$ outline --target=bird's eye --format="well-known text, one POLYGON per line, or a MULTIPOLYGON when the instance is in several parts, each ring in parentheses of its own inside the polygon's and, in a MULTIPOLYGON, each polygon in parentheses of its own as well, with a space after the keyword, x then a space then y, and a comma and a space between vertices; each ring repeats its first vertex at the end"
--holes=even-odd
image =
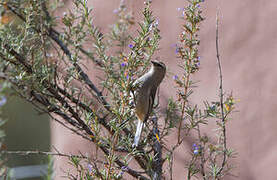
POLYGON ((157 66, 163 68, 165 66, 163 64, 159 63, 157 63, 157 66))
POLYGON ((155 66, 161 68, 165 68, 165 67, 164 63, 156 61, 151 61, 154 65, 155 66))

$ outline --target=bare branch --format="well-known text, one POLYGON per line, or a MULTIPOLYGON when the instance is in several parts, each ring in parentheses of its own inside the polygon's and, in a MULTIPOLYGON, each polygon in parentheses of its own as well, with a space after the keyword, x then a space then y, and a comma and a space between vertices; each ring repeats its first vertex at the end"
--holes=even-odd
POLYGON ((221 117, 222 128, 223 138, 223 158, 221 166, 219 170, 216 175, 219 175, 222 171, 224 167, 226 164, 227 149, 226 134, 226 127, 225 120, 223 98, 224 98, 223 89, 223 79, 221 63, 220 59, 219 48, 219 40, 218 29, 219 24, 218 13, 219 13, 217 9, 216 20, 216 54, 218 67, 219 73, 219 81, 220 99, 221 117))
POLYGON ((155 117, 153 119, 152 117, 153 125, 153 130, 154 138, 155 138, 153 147, 154 151, 154 158, 152 168, 153 166, 153 180, 160 180, 162 177, 162 167, 163 163, 162 156, 162 147, 160 143, 160 138, 159 140, 160 135, 158 127, 158 122, 157 124, 158 119, 159 118, 155 117))
POLYGON ((25 156, 30 155, 45 155, 58 156, 70 158, 76 158, 85 159, 89 158, 82 155, 74 155, 66 154, 58 152, 51 152, 41 151, 35 150, 37 151, 1 151, 1 153, 6 154, 10 154, 21 155, 25 156))

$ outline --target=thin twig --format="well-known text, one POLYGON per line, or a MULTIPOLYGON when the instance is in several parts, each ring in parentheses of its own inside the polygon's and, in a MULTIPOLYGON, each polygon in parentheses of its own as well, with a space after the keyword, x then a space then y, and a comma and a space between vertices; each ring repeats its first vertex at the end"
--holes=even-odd
POLYGON ((63 157, 74 158, 87 159, 88 157, 81 155, 76 155, 66 154, 58 152, 54 152, 40 151, 37 150, 33 151, 1 151, 1 153, 6 154, 17 155, 21 155, 25 156, 30 155, 45 155, 58 156, 63 157))
MULTIPOLYGON (((205 147, 205 143, 203 142, 201 142, 201 148, 200 146, 201 150, 200 149, 201 153, 200 155, 201 155, 200 171, 201 175, 202 173, 203 180, 206 180, 205 165, 205 153, 204 151, 205 147)), ((196 130, 198 135, 198 139, 201 140, 202 138, 202 137, 199 124, 197 124, 196 130)))
POLYGON ((223 94, 223 79, 221 63, 220 59, 219 48, 219 39, 218 30, 219 22, 218 15, 218 11, 217 9, 216 20, 216 54, 218 66, 219 74, 219 81, 220 99, 221 117, 222 128, 223 138, 223 158, 221 166, 219 170, 216 175, 217 176, 221 173, 223 169, 226 164, 227 148, 226 135, 226 130, 225 117, 224 113, 223 94))

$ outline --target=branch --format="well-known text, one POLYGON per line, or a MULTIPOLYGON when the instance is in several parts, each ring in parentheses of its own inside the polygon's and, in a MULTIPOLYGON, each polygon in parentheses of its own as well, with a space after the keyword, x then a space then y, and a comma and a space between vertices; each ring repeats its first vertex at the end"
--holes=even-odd
POLYGON ((227 154, 226 153, 227 149, 226 134, 226 128, 225 119, 223 103, 223 79, 221 63, 220 59, 219 48, 219 41, 218 30, 219 22, 218 15, 218 11, 217 9, 216 20, 216 54, 218 66, 219 74, 219 81, 220 99, 221 117, 222 126, 223 140, 223 158, 221 166, 219 170, 216 175, 217 176, 221 173, 223 169, 226 164, 226 158, 227 154))
POLYGON ((2 151, 0 152, 4 154, 19 155, 25 156, 30 155, 45 155, 58 156, 63 157, 74 158, 87 159, 87 157, 82 155, 74 155, 66 154, 58 152, 51 152, 41 151, 35 150, 37 151, 2 151))
POLYGON ((201 158, 200 169, 200 173, 202 174, 203 180, 204 180, 208 179, 206 178, 205 167, 205 155, 204 151, 205 147, 205 143, 202 141, 201 143, 201 139, 203 139, 201 133, 199 124, 198 123, 196 129, 198 136, 199 141, 200 139, 200 145, 201 151, 200 156, 201 154, 200 158, 201 156, 200 160, 201 158))
POLYGON ((152 168, 154 172, 153 173, 153 180, 158 180, 162 179, 162 166, 163 162, 162 157, 162 147, 160 143, 160 139, 157 139, 161 136, 160 135, 158 127, 158 122, 157 124, 158 119, 159 118, 156 117, 152 118, 153 124, 153 134, 157 137, 153 137, 155 138, 153 147, 154 151, 154 158, 152 168))
MULTIPOLYGON (((100 60, 96 59, 80 45, 81 46, 74 47, 77 48, 79 50, 88 57, 95 63, 100 67, 104 67, 104 65, 100 60)), ((60 33, 55 30, 56 29, 50 28, 50 30, 58 36, 60 36, 60 33)), ((74 44, 73 43, 70 39, 66 39, 66 42, 67 40, 70 44, 74 44)))
MULTIPOLYGON (((19 63, 23 65, 23 66, 26 70, 28 73, 32 73, 33 71, 32 72, 32 68, 27 62, 26 60, 25 62, 24 56, 22 56, 19 54, 7 44, 4 44, 3 46, 7 51, 10 54, 15 57, 18 62, 19 60, 19 63)), ((6 60, 8 59, 6 58, 5 58, 4 54, 1 53, 1 57, 6 60)), ((12 61, 8 61, 10 62, 14 64, 14 62, 12 61)), ((0 43, 2 41, 1 37, 0 39, 0 43)))
MULTIPOLYGON (((61 88, 57 85, 56 85, 59 92, 62 94, 74 103, 79 106, 86 111, 92 114, 93 114, 93 112, 91 108, 90 108, 85 104, 72 96, 65 90, 61 88)), ((93 115, 96 115, 100 123, 101 124, 111 133, 113 133, 113 131, 110 126, 106 123, 105 118, 102 118, 98 116, 95 114, 93 115)))

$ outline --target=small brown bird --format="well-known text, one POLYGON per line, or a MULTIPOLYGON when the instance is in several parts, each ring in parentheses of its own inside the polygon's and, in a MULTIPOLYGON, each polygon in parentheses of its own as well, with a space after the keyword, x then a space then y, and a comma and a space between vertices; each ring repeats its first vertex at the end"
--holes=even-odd
POLYGON ((138 145, 142 130, 144 124, 147 120, 152 111, 153 106, 156 93, 158 87, 164 78, 164 77, 166 73, 166 67, 164 63, 163 62, 155 61, 151 61, 152 65, 149 71, 135 81, 134 85, 137 87, 135 95, 135 112, 138 118, 138 122, 135 136, 134 140, 133 147, 137 147, 138 145))

